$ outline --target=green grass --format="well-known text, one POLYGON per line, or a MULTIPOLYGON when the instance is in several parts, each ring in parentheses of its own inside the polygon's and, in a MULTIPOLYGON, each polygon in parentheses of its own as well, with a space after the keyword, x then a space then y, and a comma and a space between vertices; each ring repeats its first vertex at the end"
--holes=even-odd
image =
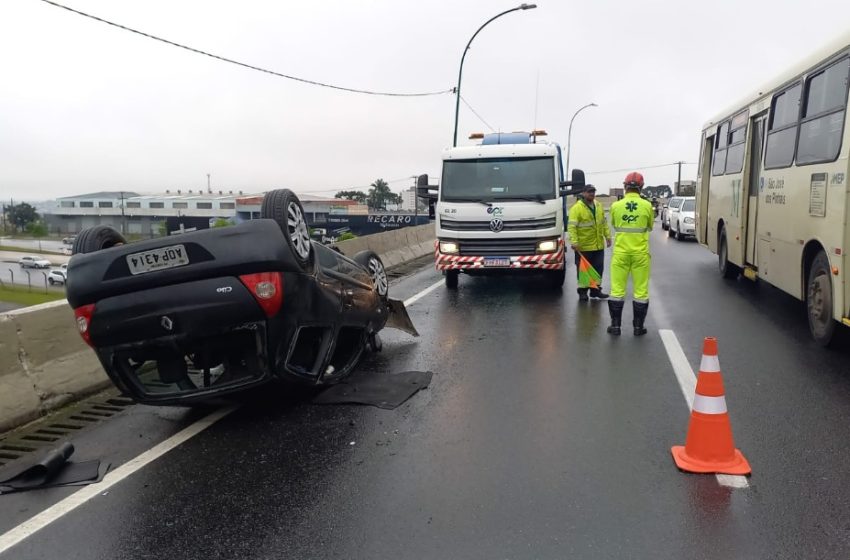
POLYGON ((64 291, 51 291, 44 293, 43 289, 34 288, 32 292, 27 291, 27 288, 21 287, 11 287, 7 285, 6 287, 0 287, 0 301, 27 306, 35 305, 52 301, 63 299, 65 296, 64 291))

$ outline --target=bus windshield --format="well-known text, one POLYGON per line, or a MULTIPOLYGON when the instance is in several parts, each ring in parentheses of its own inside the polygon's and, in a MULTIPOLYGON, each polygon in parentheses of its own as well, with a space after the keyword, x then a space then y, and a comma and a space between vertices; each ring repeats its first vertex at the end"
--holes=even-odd
POLYGON ((550 200, 556 198, 555 177, 555 167, 551 156, 545 157, 511 158, 494 158, 444 161, 441 182, 441 200, 459 202, 469 201, 550 200))

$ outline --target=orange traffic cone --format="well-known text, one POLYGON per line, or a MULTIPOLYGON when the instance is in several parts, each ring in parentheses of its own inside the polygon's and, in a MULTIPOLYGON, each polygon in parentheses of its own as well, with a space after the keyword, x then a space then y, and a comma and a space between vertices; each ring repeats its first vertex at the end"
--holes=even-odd
POLYGON ((671 449, 674 460, 678 468, 686 472, 699 473, 716 473, 736 475, 746 475, 751 473, 750 465, 742 454, 734 445, 730 421, 727 411, 717 349, 717 339, 712 337, 705 337, 704 348, 685 446, 675 446, 671 449))

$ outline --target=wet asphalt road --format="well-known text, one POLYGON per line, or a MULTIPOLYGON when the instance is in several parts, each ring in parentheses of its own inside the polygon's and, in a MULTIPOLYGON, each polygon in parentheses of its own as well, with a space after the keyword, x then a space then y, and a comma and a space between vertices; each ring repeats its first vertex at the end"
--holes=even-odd
MULTIPOLYGON (((847 558, 850 553, 850 451, 844 431, 850 420, 849 350, 824 351, 809 340, 802 304, 770 287, 720 279, 714 256, 694 242, 675 242, 659 230, 655 233, 648 337, 611 339, 605 332, 608 308, 600 302, 578 303, 572 277, 562 294, 552 294, 531 278, 462 278, 457 293, 440 288, 411 305, 410 314, 423 336, 415 340, 401 333, 385 332, 383 353, 366 359, 360 374, 434 370, 432 386, 393 411, 354 406, 316 406, 279 389, 246 396, 236 412, 4 553, 0 559, 250 558, 847 558), (689 412, 657 330, 673 329, 696 371, 703 336, 716 335, 736 442, 754 468, 748 489, 720 487, 715 477, 680 474, 671 460, 669 446, 684 443, 689 412)), ((77 460, 100 458, 121 464, 204 415, 208 411, 135 407, 76 437, 77 460)), ((0 535, 74 490, 58 489, 0 497, 0 535)), ((429 266, 392 286, 394 297, 407 298, 441 279, 429 266)))

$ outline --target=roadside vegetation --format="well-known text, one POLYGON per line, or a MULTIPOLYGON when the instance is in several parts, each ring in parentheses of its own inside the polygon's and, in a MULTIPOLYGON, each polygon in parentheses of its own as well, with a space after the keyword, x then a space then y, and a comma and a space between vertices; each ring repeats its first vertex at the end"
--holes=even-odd
POLYGON ((57 300, 64 299, 65 295, 64 290, 58 291, 49 290, 48 293, 40 292, 30 292, 25 288, 7 286, 0 286, 0 301, 26 306, 30 306, 57 300))

